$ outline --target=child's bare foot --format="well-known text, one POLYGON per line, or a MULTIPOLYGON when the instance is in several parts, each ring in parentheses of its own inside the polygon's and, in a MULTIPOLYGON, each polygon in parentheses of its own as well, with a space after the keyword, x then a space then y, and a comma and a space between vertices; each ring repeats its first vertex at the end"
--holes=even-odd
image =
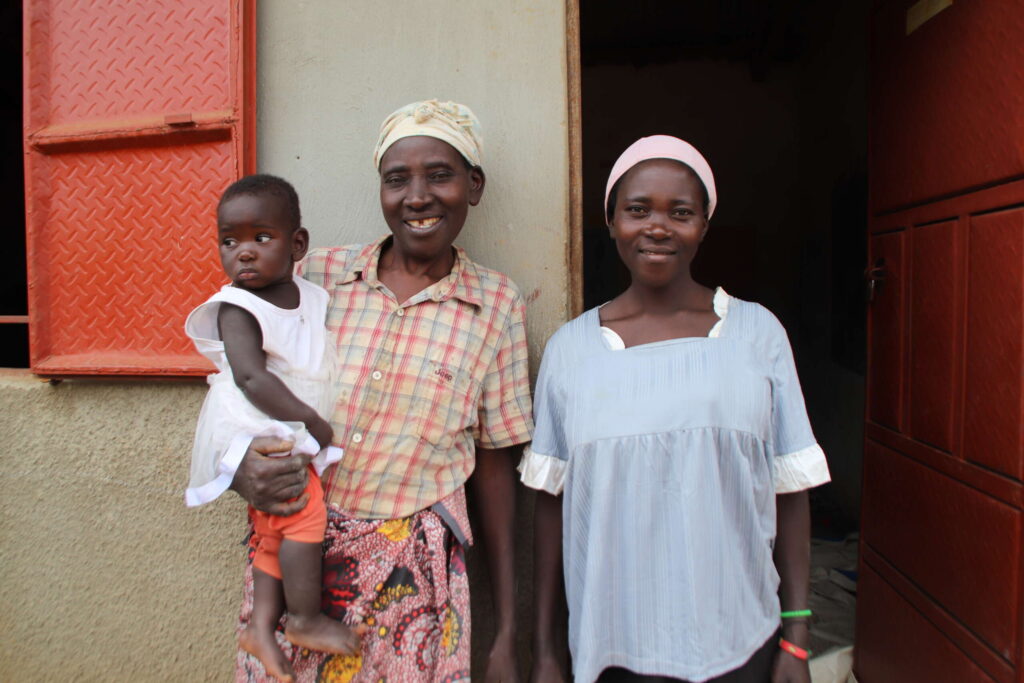
POLYGON ((291 643, 298 646, 329 653, 342 654, 357 654, 360 649, 360 641, 357 631, 336 620, 330 618, 321 613, 308 617, 300 617, 289 613, 286 623, 285 635, 291 643))
POLYGON ((260 629, 251 624, 239 636, 239 645, 242 649, 258 658, 263 665, 267 673, 285 683, 292 683, 294 679, 293 671, 288 660, 278 645, 272 630, 260 629))

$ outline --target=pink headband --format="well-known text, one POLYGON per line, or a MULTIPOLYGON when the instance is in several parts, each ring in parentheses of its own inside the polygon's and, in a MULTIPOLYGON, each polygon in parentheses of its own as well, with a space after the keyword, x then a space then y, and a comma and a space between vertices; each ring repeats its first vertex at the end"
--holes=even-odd
POLYGON ((698 150, 688 143, 675 137, 664 135, 655 135, 637 140, 623 152, 613 166, 606 186, 605 201, 605 210, 607 214, 609 196, 612 188, 619 179, 634 166, 641 162, 653 159, 669 159, 679 161, 689 166, 703 183, 708 193, 708 217, 710 218, 716 208, 717 196, 713 175, 710 166, 698 150))

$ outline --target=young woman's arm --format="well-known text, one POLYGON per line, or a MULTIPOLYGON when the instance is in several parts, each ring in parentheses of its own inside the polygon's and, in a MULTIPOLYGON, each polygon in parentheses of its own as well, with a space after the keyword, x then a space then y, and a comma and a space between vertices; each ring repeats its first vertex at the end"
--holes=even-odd
POLYGON ((225 346, 225 353, 237 385, 253 405, 275 420, 302 422, 321 447, 329 446, 333 433, 332 428, 315 410, 296 397, 279 377, 268 371, 266 365, 266 355, 262 348, 262 333, 256 319, 247 310, 223 302, 218 311, 218 324, 220 336, 225 346))
MULTIPOLYGON (((805 490, 776 496, 777 516, 777 534, 774 555, 776 567, 780 577, 780 600, 782 612, 808 609, 810 549, 810 519, 808 494, 805 490)), ((779 649, 772 671, 772 683, 810 683, 809 663, 779 649)), ((805 618, 783 619, 783 638, 806 651, 809 641, 808 622, 805 618)))
POLYGON ((536 494, 534 521, 534 570, 535 624, 533 640, 533 667, 531 679, 534 683, 565 680, 564 662, 564 631, 561 626, 564 595, 562 557, 562 513, 561 496, 555 496, 538 490, 536 494))
POLYGON ((484 541, 492 589, 492 598, 496 616, 495 640, 490 651, 485 677, 486 681, 514 682, 519 680, 516 663, 515 566, 514 531, 516 482, 514 460, 520 449, 516 447, 497 449, 476 448, 476 469, 469 481, 484 541))

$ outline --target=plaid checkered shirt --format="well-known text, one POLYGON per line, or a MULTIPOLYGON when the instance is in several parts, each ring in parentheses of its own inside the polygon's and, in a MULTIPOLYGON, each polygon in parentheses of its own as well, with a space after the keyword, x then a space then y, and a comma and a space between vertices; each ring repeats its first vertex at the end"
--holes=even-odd
POLYGON ((400 304, 378 277, 376 268, 385 237, 367 245, 313 249, 300 265, 297 273, 332 294, 327 316, 328 339, 337 346, 341 391, 330 421, 334 429, 334 442, 346 451, 341 462, 324 473, 325 500, 355 518, 400 518, 437 503, 462 486, 474 468, 475 447, 502 448, 530 441, 533 427, 524 318, 524 302, 516 286, 505 275, 473 263, 459 247, 451 274, 400 304))

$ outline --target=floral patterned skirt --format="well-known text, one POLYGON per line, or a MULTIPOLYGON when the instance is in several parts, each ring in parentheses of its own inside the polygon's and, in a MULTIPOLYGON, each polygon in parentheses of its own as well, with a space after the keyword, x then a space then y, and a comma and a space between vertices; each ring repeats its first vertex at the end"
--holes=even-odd
MULTIPOLYGON (((366 624, 370 630, 363 636, 360 654, 350 656, 327 654, 293 646, 284 639, 283 620, 276 635, 294 670, 296 683, 327 682, 386 682, 399 683, 468 681, 470 677, 470 603, 464 549, 439 515, 429 508, 406 518, 391 520, 359 520, 346 517, 329 507, 323 559, 323 612, 349 625, 366 624)), ((239 649, 236 662, 236 682, 251 683, 273 681, 256 658, 239 649)), ((250 543, 239 631, 246 626, 251 613, 253 589, 252 568, 253 547, 250 543)))

